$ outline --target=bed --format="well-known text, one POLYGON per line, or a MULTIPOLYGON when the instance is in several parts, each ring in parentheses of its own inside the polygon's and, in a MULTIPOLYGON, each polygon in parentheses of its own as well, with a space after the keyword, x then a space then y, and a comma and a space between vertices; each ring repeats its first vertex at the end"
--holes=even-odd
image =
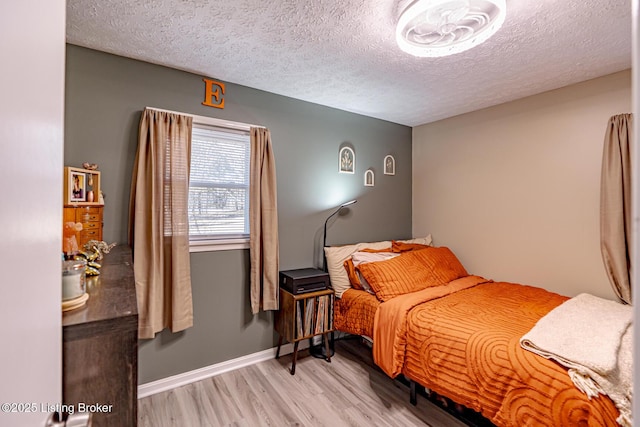
MULTIPOLYGON (((449 248, 433 248, 428 237, 411 241, 366 243, 326 249, 328 270, 337 296, 334 311, 334 325, 337 330, 372 338, 374 362, 392 378, 400 375, 481 414, 497 426, 615 426, 620 413, 610 398, 602 395, 590 398, 577 389, 562 365, 521 348, 520 340, 540 319, 569 298, 539 288, 513 283, 497 282, 468 274, 449 248)), ((415 387, 411 397, 415 402, 415 387)))

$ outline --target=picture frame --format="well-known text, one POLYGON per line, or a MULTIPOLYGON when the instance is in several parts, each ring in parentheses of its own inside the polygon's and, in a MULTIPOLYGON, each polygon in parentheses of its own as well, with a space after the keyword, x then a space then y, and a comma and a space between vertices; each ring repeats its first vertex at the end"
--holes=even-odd
POLYGON ((384 174, 387 175, 395 175, 395 158, 391 155, 386 155, 384 159, 383 166, 384 174))
POLYGON ((340 149, 339 154, 339 173, 343 173, 354 174, 355 172, 355 153, 353 149, 349 146, 345 146, 340 149))
POLYGON ((364 178, 364 186, 371 187, 375 186, 375 177, 374 173, 372 169, 367 169, 369 170, 365 171, 364 178))
POLYGON ((82 172, 76 171, 71 171, 69 174, 69 180, 68 184, 69 192, 69 202, 85 202, 86 200, 87 187, 86 184, 86 174, 82 172))
POLYGON ((64 188, 63 199, 64 205, 101 205, 104 203, 100 201, 101 187, 100 171, 67 166, 64 167, 64 188))

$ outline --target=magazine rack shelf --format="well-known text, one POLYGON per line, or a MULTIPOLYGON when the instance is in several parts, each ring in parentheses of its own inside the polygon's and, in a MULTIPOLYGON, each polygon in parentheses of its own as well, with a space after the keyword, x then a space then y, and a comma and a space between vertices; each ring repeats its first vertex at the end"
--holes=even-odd
POLYGON ((326 360, 330 363, 329 340, 329 333, 333 331, 333 311, 334 293, 333 289, 328 289, 295 295, 280 287, 280 309, 276 312, 274 325, 279 337, 276 358, 279 358, 280 348, 284 340, 294 344, 292 367, 289 372, 294 376, 297 357, 298 347, 300 340, 309 339, 318 335, 322 335, 326 349, 326 360))

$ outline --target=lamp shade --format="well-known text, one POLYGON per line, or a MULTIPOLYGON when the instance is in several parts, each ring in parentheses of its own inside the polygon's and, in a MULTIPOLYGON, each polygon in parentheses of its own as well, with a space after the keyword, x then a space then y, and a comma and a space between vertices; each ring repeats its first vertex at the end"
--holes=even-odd
POLYGON ((341 205, 340 204, 340 208, 344 208, 345 207, 356 203, 358 201, 354 199, 355 200, 353 200, 346 202, 341 205))
POLYGON ((396 28, 396 39, 399 46, 402 50, 415 56, 424 57, 440 57, 450 55, 468 50, 486 41, 499 30, 504 22, 506 14, 506 5, 505 0, 417 0, 405 9, 401 15, 396 28))

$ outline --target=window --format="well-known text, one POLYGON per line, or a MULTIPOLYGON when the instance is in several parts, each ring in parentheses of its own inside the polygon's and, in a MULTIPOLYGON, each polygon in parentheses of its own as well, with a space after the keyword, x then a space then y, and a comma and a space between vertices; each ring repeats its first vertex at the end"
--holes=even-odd
POLYGON ((250 155, 250 138, 248 130, 241 130, 199 123, 194 119, 192 135, 190 177, 188 209, 190 245, 192 251, 247 248, 249 240, 249 177, 250 155))

